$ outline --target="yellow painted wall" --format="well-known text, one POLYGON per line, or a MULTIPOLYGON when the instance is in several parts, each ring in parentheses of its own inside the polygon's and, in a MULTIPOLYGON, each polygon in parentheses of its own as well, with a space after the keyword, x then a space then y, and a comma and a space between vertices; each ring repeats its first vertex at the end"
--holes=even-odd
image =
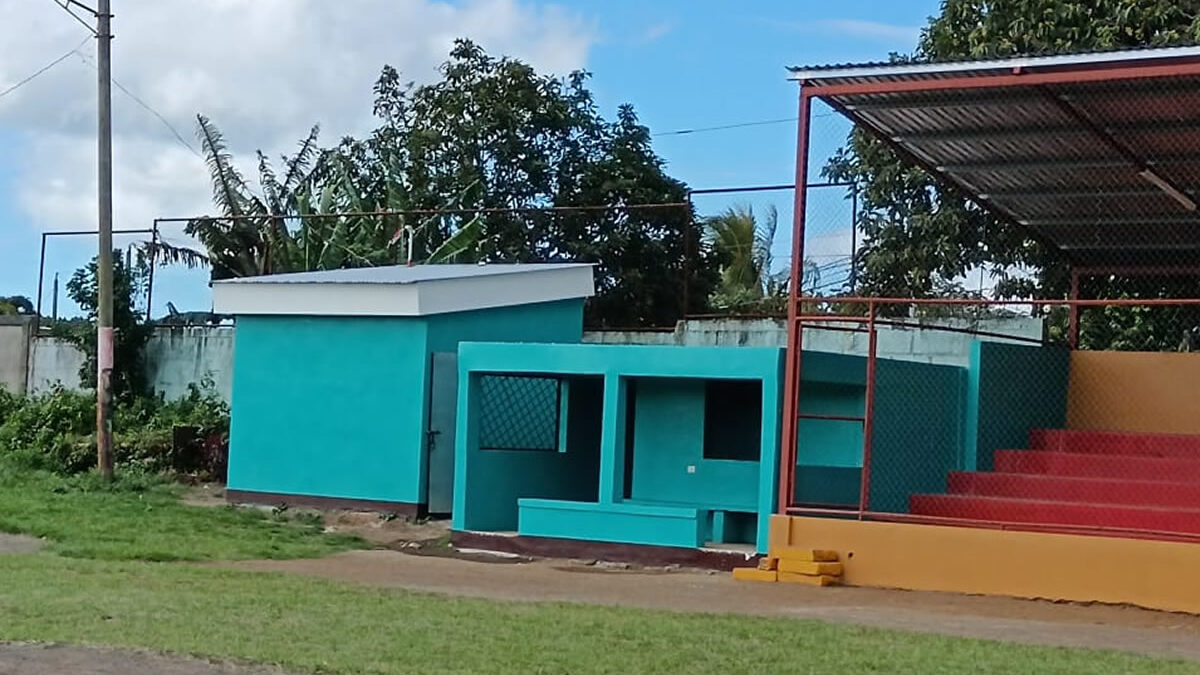
POLYGON ((1189 434, 1200 434, 1200 353, 1159 353, 1074 351, 1071 356, 1068 408, 1068 428, 1078 429, 1189 434))
POLYGON ((1124 603, 1162 610, 1200 613, 1200 544, 949 527, 801 517, 773 516, 770 525, 770 549, 788 546, 837 550, 843 565, 845 583, 851 585, 995 595, 1085 602, 1124 603))

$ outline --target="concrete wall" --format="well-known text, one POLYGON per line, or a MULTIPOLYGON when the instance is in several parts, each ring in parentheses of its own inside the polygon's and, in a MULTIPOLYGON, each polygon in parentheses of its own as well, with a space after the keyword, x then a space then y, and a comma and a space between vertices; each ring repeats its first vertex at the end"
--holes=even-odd
POLYGON ((30 393, 39 393, 57 385, 63 386, 69 389, 81 389, 80 371, 86 361, 85 354, 71 343, 57 338, 45 336, 35 338, 32 342, 32 357, 29 364, 28 384, 30 393))
MULTIPOLYGON (((753 462, 706 458, 703 454, 705 425, 705 379, 645 378, 636 382, 633 452, 632 456, 631 495, 634 500, 646 502, 665 502, 692 506, 754 512, 757 508, 760 446, 753 462)), ((774 444, 767 447, 768 457, 775 452, 774 444)))
MULTIPOLYGON (((157 329, 146 346, 147 375, 152 387, 170 400, 187 394, 189 384, 198 384, 207 377, 212 379, 217 393, 228 403, 231 397, 234 326, 205 326, 201 327, 165 327, 157 329)), ((45 335, 33 337, 15 324, 4 322, 0 324, 0 384, 13 391, 43 392, 58 384, 73 390, 82 388, 79 372, 86 359, 83 353, 69 342, 45 335)))
POLYGON ((152 386, 169 400, 188 394, 188 384, 198 383, 207 377, 212 379, 216 390, 227 403, 230 399, 233 381, 234 326, 209 326, 205 327, 165 327, 156 329, 146 348, 147 375, 152 386))
MULTIPOLYGON (((931 329, 880 326, 877 353, 878 357, 943 365, 968 366, 970 361, 971 346, 975 339, 1004 341, 999 339, 934 329, 940 327, 968 329, 1025 339, 1040 339, 1044 336, 1042 319, 1030 317, 1008 317, 971 321, 964 319, 927 319, 920 322, 931 329)), ((673 331, 586 331, 583 339, 585 343, 699 346, 786 347, 786 323, 785 319, 705 318, 682 320, 673 331)), ((866 334, 807 327, 804 333, 804 350, 865 356, 867 352, 867 338, 866 334)), ((850 328, 853 324, 838 324, 850 328)))
POLYGON ((1200 353, 1077 352, 1071 352, 1067 424, 1072 429, 1181 434, 1200 434, 1200 353))
POLYGON ((26 372, 29 355, 29 335, 31 328, 31 321, 25 317, 13 316, 0 316, 0 386, 12 392, 24 393, 26 385, 26 372))
MULTIPOLYGON (((170 399, 186 394, 188 384, 211 376, 218 392, 227 402, 231 399, 234 326, 159 327, 146 349, 151 385, 170 399)), ((0 384, 13 391, 43 391, 58 382, 69 388, 79 388, 78 372, 84 357, 70 344, 48 337, 30 337, 25 319, 0 317, 0 384)), ((786 346, 785 321, 775 319, 693 319, 680 322, 674 331, 596 331, 583 333, 583 342, 601 344, 716 346, 786 346)), ((939 364, 967 366, 970 362, 971 336, 952 332, 880 327, 879 357, 939 364)), ((826 330, 806 330, 804 347, 809 350, 866 355, 866 336, 826 330)), ((457 324, 448 331, 434 330, 432 350, 452 350, 457 340, 505 340, 503 325, 492 322, 476 322, 468 328, 457 324), (469 334, 449 340, 438 340, 444 334, 461 332, 465 328, 469 334)), ((1034 338, 1042 336, 1042 321, 1030 318, 989 319, 976 326, 983 331, 1034 338)), ((577 329, 553 337, 554 341, 577 342, 577 329)), ((938 320, 933 324, 967 327, 966 321, 938 320)))
POLYGON ((256 316, 239 318, 235 367, 237 373, 231 418, 228 486, 230 490, 415 504, 421 502, 424 437, 424 383, 427 365, 425 323, 415 318, 256 316))

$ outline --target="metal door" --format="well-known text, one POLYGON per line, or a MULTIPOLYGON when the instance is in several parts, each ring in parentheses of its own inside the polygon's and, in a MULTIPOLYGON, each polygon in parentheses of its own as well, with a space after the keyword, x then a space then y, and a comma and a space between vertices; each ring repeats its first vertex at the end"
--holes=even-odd
POLYGON ((458 376, 457 371, 457 353, 439 352, 432 354, 429 418, 426 436, 426 448, 428 455, 428 511, 433 514, 448 514, 452 511, 458 376))

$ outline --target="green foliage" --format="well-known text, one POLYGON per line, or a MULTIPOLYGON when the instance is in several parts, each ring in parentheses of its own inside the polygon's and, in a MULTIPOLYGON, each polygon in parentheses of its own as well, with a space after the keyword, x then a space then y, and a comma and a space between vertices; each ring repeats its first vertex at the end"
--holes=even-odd
MULTIPOLYGON (((20 397, 0 391, 0 461, 25 469, 48 471, 66 475, 87 472, 95 464, 95 396, 58 387, 39 395, 20 397)), ((206 465, 205 458, 194 456, 180 457, 174 452, 173 431, 177 426, 195 429, 200 438, 228 439, 229 409, 213 390, 211 381, 207 380, 199 385, 191 385, 188 396, 167 403, 160 395, 123 399, 114 406, 114 457, 122 471, 157 473, 172 471, 203 473, 214 468, 206 465)))
POLYGON ((19 295, 4 297, 0 295, 0 315, 31 315, 35 313, 35 306, 28 297, 19 295))
POLYGON ((375 86, 374 112, 380 125, 363 139, 345 138, 334 148, 317 152, 315 128, 285 164, 284 178, 277 177, 269 161, 259 154, 259 192, 252 191, 233 163, 220 132, 205 117, 199 117, 199 133, 209 167, 218 216, 189 222, 187 231, 205 244, 215 279, 292 271, 393 264, 404 261, 525 262, 583 261, 597 263, 598 296, 588 306, 589 324, 628 326, 671 323, 685 312, 702 310, 716 280, 716 269, 690 205, 669 209, 627 210, 625 204, 687 203, 687 186, 667 175, 631 105, 621 106, 614 121, 600 117, 582 71, 560 78, 540 74, 516 59, 491 57, 470 41, 457 41, 436 83, 419 87, 403 83, 397 70, 386 66, 375 86), (319 216, 337 213, 363 213, 382 210, 421 210, 426 216, 319 216), (553 213, 538 209, 582 206, 591 210, 553 213), (297 222, 296 215, 316 216, 297 222))
POLYGON ((352 537, 323 535, 321 523, 291 518, 273 518, 262 510, 228 507, 192 507, 180 503, 180 489, 153 473, 124 470, 112 482, 93 472, 67 477, 15 467, 0 460, 0 531, 26 534, 48 539, 51 551, 64 556, 116 560, 144 560, 155 561, 313 557, 364 546, 362 542, 352 537))
MULTIPOLYGON (((114 369, 112 376, 112 388, 115 397, 128 397, 143 394, 146 390, 146 378, 143 352, 153 330, 136 307, 136 298, 144 293, 149 277, 149 266, 141 256, 127 258, 114 250, 113 261, 113 289, 114 369)), ((85 353, 86 359, 79 372, 80 379, 86 387, 95 388, 97 369, 96 361, 97 339, 95 324, 98 314, 98 290, 97 263, 94 258, 87 267, 77 270, 66 284, 68 296, 84 310, 87 323, 62 323, 56 334, 73 343, 85 353)))
POLYGON ((765 220, 760 223, 749 205, 736 205, 704 221, 706 240, 720 266, 720 283, 708 300, 713 309, 732 312, 773 312, 785 309, 789 272, 771 273, 773 258, 771 250, 777 226, 777 212, 773 206, 768 210, 765 220))

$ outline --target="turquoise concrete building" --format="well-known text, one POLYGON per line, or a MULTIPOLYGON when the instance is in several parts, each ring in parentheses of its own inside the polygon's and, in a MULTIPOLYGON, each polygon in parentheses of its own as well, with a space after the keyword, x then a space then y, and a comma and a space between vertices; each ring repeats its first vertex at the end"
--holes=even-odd
POLYGON ((581 339, 583 301, 594 293, 591 265, 558 265, 444 265, 340 270, 227 280, 214 283, 214 311, 236 316, 228 491, 230 500, 275 504, 284 503, 363 508, 406 514, 450 512, 452 498, 458 345, 466 341, 577 342, 581 339))
POLYGON ((782 349, 533 344, 463 343, 459 351, 459 401, 453 530, 469 532, 506 532, 532 537, 696 549, 710 543, 755 545, 766 540, 767 516, 773 511, 778 470, 782 349))
MULTIPOLYGON (((459 542, 518 551, 589 550, 569 542, 650 546, 664 550, 767 552, 769 516, 778 511, 784 350, 773 348, 464 343, 459 346, 459 397, 453 528, 459 542), (530 542, 557 542, 560 548, 535 548, 530 542)), ((949 471, 989 468, 993 451, 1023 444, 1030 430, 1063 424, 1068 353, 1060 348, 975 341, 967 367, 877 358, 871 479, 866 509, 904 514, 913 494, 945 491, 949 471), (1024 381, 1033 370, 1044 375, 1036 388, 1024 381)), ((861 356, 805 351, 801 360, 801 393, 793 504, 836 509, 859 505, 862 495, 868 360, 861 356)))

